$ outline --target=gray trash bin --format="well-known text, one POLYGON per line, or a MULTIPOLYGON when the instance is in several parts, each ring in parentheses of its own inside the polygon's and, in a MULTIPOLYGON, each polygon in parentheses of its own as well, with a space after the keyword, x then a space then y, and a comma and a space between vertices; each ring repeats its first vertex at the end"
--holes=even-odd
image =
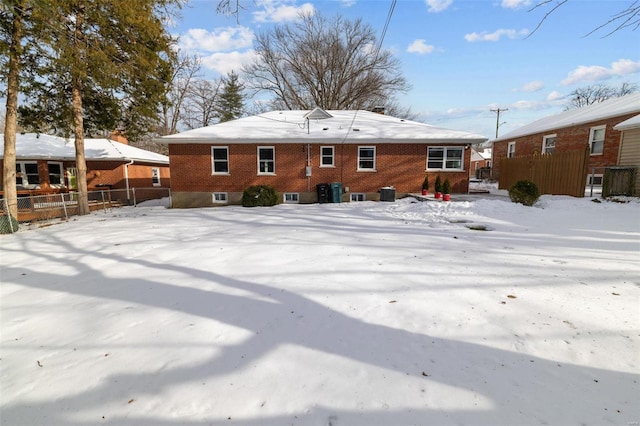
POLYGON ((384 187, 380 189, 380 201, 390 202, 394 202, 395 200, 395 188, 393 187, 384 187))

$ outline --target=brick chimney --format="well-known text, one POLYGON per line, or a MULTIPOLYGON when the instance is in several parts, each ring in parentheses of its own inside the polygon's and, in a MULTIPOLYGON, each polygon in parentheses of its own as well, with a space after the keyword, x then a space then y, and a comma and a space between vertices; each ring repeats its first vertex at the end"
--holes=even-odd
POLYGON ((109 139, 120 143, 127 144, 128 146, 128 142, 127 138, 119 131, 118 130, 114 131, 110 134, 109 139))

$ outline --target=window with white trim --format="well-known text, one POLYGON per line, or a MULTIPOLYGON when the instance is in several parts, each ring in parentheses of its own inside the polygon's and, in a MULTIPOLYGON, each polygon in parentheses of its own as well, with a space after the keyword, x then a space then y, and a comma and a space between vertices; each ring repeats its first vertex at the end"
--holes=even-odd
POLYGON ((507 158, 513 158, 515 157, 516 147, 516 143, 514 140, 513 142, 509 142, 507 146, 507 158))
POLYGON ((299 203, 299 194, 297 193, 284 193, 283 196, 283 203, 288 204, 295 204, 299 203))
POLYGON ((463 170, 463 161, 464 147, 427 147, 427 170, 463 170))
POLYGON ((271 175, 275 174, 275 148, 273 147, 260 146, 257 148, 258 152, 258 174, 267 174, 271 175))
POLYGON ((553 135, 547 135, 543 137, 542 153, 552 153, 555 151, 556 141, 556 134, 551 134, 553 135))
POLYGON ((63 173, 63 164, 59 162, 48 162, 49 183, 54 186, 60 187, 64 186, 63 173))
POLYGON ((359 146, 358 149, 358 171, 375 171, 376 167, 376 157, 375 159, 376 148, 373 146, 359 146))
POLYGON ((36 162, 16 162, 16 184, 24 187, 33 186, 40 184, 40 180, 38 170, 38 166, 36 162))
POLYGON ((594 127, 590 129, 589 143, 590 149, 590 155, 599 155, 603 154, 606 125, 594 127))
POLYGON ((334 146, 320 146, 320 154, 321 158, 320 167, 335 167, 334 154, 334 146))
POLYGON ((602 174, 589 174, 587 177, 587 186, 589 187, 593 185, 595 187, 600 187, 602 186, 603 176, 602 174))
POLYGON ((161 185, 160 178, 160 169, 155 167, 151 169, 152 177, 152 185, 155 186, 159 186, 161 185))
POLYGON ((215 146, 212 149, 212 174, 229 174, 229 160, 228 147, 224 146, 221 147, 215 146))
POLYGON ((366 201, 366 194, 364 193, 351 193, 350 196, 350 200, 353 202, 357 202, 366 201))
POLYGON ((225 192, 214 192, 212 195, 212 202, 218 204, 224 204, 228 202, 228 194, 225 192))

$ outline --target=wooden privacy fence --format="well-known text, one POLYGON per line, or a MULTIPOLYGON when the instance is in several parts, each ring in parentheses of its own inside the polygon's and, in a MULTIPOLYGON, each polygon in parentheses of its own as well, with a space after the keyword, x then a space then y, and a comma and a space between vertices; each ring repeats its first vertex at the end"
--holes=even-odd
POLYGON ((541 154, 535 153, 531 155, 502 159, 500 163, 499 189, 508 189, 519 180, 531 180, 538 186, 541 194, 566 195, 578 197, 584 197, 589 157, 589 151, 581 149, 571 151, 559 152, 548 154, 541 154))

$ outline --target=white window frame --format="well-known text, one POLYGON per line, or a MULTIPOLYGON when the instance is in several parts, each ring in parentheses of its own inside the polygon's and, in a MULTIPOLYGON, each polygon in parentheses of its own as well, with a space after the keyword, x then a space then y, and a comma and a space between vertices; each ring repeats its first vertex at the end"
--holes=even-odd
POLYGON ((276 159, 275 158, 275 146, 257 146, 257 175, 276 175, 275 163, 276 159), (271 150, 273 154, 272 157, 274 157, 270 160, 261 160, 260 155, 261 150, 267 150, 267 149, 271 150), (272 171, 261 171, 261 164, 264 161, 265 163, 270 162, 272 163, 272 171))
POLYGON ((359 202, 366 201, 366 194, 364 193, 357 193, 353 192, 355 193, 350 193, 350 201, 353 202, 359 202))
POLYGON ((211 149, 212 173, 212 175, 229 175, 230 173, 229 150, 228 146, 212 146, 211 149), (216 160, 214 154, 214 150, 222 150, 226 151, 226 160, 216 160), (216 163, 222 163, 226 163, 226 171, 216 171, 216 163))
POLYGON ((589 141, 589 145, 590 155, 603 155, 604 151, 604 147, 606 132, 606 125, 602 125, 600 126, 595 126, 590 129, 589 141), (603 136, 601 141, 595 141, 594 139, 595 133, 599 130, 603 130, 603 136), (594 142, 601 142, 601 148, 600 152, 594 152, 593 150, 594 146, 594 142))
POLYGON ((226 192, 213 192, 212 195, 212 202, 215 204, 227 204, 228 202, 228 193, 226 192))
POLYGON ((507 158, 513 158, 515 157, 516 149, 516 142, 514 141, 510 142, 509 142, 507 146, 507 152, 506 154, 507 158))
POLYGON ((154 187, 161 186, 160 168, 156 167, 152 167, 151 169, 152 179, 152 184, 154 187))
POLYGON ((288 193, 283 193, 283 203, 286 204, 298 204, 299 202, 299 193, 294 193, 286 192, 288 193))
POLYGON ((39 173, 38 164, 37 162, 29 161, 21 161, 16 163, 16 173, 20 175, 21 183, 16 184, 25 188, 34 188, 40 185, 39 173), (33 183, 29 182, 28 177, 26 171, 26 165, 35 165, 38 172, 38 183, 33 183))
POLYGON ((465 149, 464 146, 427 146, 427 153, 426 166, 428 171, 464 171, 464 153, 465 149), (443 155, 441 167, 429 167, 429 153, 431 149, 442 149, 443 155), (447 157, 448 151, 461 151, 460 163, 460 167, 447 167, 447 157))
POLYGON ((63 187, 65 186, 64 179, 64 167, 62 162, 58 162, 50 161, 52 162, 47 162, 47 168, 49 176, 49 184, 53 187, 58 188, 63 187), (50 165, 55 165, 59 166, 60 170, 59 179, 59 183, 53 183, 51 178, 52 174, 49 168, 50 165))
POLYGON ((557 134, 551 134, 543 136, 542 147, 542 152, 543 154, 548 153, 553 153, 555 150, 557 142, 557 134), (554 147, 551 147, 547 146, 547 140, 549 140, 550 139, 554 139, 553 146, 554 147), (551 152, 549 149, 552 148, 551 152))
POLYGON ((358 146, 358 156, 357 171, 374 172, 376 171, 376 146, 358 146), (371 160, 367 157, 362 158, 362 150, 373 150, 373 157, 371 160), (361 167, 361 161, 372 161, 372 167, 361 167))
POLYGON ((587 188, 591 187, 591 183, 593 179, 599 179, 600 183, 594 183, 593 186, 596 187, 602 187, 603 178, 603 174, 588 174, 587 177, 587 183, 586 181, 587 188))
POLYGON ((320 149, 320 167, 335 167, 335 147, 333 146, 321 146, 320 149), (330 149, 331 151, 330 157, 329 155, 325 155, 323 151, 326 149, 330 149), (330 158, 330 164, 325 164, 324 161, 325 158, 330 158))

